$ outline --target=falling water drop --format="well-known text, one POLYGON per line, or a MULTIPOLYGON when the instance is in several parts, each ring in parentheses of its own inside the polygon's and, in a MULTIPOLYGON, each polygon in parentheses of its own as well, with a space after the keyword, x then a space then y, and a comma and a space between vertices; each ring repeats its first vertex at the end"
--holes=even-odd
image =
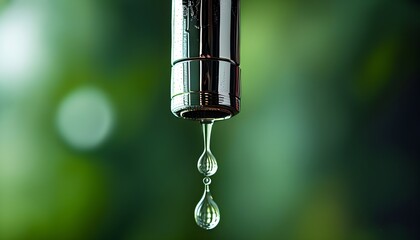
POLYGON ((208 230, 212 229, 217 226, 220 220, 220 213, 219 209, 212 196, 210 192, 209 186, 212 180, 208 177, 203 178, 204 188, 204 193, 201 199, 197 205, 195 209, 195 213, 194 214, 197 225, 204 229, 208 230))
POLYGON ((202 122, 203 135, 204 143, 204 150, 197 163, 197 167, 200 173, 201 173, 206 176, 211 176, 215 174, 218 168, 218 166, 215 158, 210 149, 211 136, 211 132, 213 124, 212 120, 211 122, 202 122))

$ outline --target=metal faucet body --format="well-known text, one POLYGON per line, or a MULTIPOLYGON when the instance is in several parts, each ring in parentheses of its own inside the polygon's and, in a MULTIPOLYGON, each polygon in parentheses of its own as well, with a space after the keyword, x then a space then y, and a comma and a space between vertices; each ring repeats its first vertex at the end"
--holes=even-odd
POLYGON ((239 32, 239 25, 240 21, 239 10, 239 0, 172 0, 172 46, 171 61, 172 65, 171 88, 171 110, 174 115, 181 118, 203 121, 228 119, 240 112, 240 79, 239 32))

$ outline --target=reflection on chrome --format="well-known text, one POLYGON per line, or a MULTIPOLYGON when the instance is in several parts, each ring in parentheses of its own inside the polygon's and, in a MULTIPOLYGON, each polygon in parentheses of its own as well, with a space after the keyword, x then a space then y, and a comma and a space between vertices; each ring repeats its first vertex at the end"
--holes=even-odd
POLYGON ((239 32, 239 0, 214 1, 200 0, 173 0, 172 13, 172 60, 171 99, 171 110, 175 116, 183 118, 202 121, 227 119, 240 112, 240 87, 239 32))

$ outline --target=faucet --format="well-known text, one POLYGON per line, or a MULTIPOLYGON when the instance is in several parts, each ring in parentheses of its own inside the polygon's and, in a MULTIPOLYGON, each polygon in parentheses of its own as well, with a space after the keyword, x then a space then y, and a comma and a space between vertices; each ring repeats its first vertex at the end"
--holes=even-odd
POLYGON ((171 63, 172 67, 171 80, 171 111, 176 117, 204 122, 228 119, 239 113, 240 109, 240 76, 239 29, 240 21, 239 0, 172 0, 172 42, 171 63))

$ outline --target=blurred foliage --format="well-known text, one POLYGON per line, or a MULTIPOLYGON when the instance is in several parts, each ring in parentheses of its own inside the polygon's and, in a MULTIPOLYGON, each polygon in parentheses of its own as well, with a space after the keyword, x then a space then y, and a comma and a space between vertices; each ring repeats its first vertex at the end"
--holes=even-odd
POLYGON ((122 1, 69 0, 55 1, 0 1, 0 240, 93 239, 226 239, 355 240, 418 239, 418 209, 419 110, 419 56, 420 4, 416 1, 376 0, 330 1, 242 1, 242 112, 235 118, 214 125, 212 149, 219 163, 219 172, 213 177, 212 192, 221 210, 221 223, 213 231, 203 231, 195 225, 192 212, 202 193, 201 177, 196 168, 196 161, 203 149, 199 124, 174 118, 169 107, 171 1, 122 1))

